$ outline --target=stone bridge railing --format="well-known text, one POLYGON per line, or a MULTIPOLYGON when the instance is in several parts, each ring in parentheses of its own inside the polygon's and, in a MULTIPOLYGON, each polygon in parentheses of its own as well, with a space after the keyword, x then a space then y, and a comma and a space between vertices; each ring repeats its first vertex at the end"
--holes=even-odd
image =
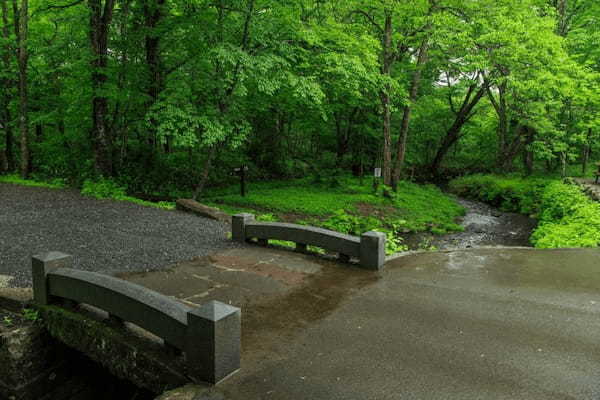
POLYGON ((232 236, 233 240, 243 243, 257 238, 259 244, 266 245, 269 239, 288 241, 296 243, 296 249, 300 252, 305 252, 308 245, 319 247, 339 254, 340 260, 347 262, 353 257, 358 259, 361 266, 367 269, 380 270, 385 262, 385 249, 386 235, 380 232, 368 232, 359 237, 339 233, 334 231, 308 226, 284 223, 256 222, 253 214, 239 214, 232 217, 232 236))
POLYGON ((241 313, 239 309, 219 302, 211 302, 195 308, 182 304, 176 300, 135 284, 109 276, 72 269, 73 258, 65 254, 53 252, 33 257, 32 266, 34 300, 38 305, 60 304, 61 299, 89 305, 107 312, 113 321, 122 322, 130 322, 161 338, 168 347, 177 349, 184 353, 187 373, 192 378, 211 383, 217 383, 240 368, 241 313))

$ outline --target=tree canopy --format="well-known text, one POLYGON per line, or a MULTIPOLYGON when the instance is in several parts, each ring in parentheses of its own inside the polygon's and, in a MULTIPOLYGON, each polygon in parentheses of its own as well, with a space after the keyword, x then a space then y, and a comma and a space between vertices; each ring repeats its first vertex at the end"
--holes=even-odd
POLYGON ((293 177, 309 174, 334 174, 346 170, 360 176, 375 167, 382 167, 384 184, 394 187, 404 178, 417 176, 429 180, 463 171, 564 170, 568 163, 580 162, 585 170, 593 154, 599 151, 600 116, 600 7, 595 0, 157 0, 0 0, 0 170, 64 178, 77 183, 93 177, 116 177, 135 192, 161 191, 168 187, 194 190, 199 197, 206 185, 227 181, 233 168, 248 164, 253 178, 293 177))

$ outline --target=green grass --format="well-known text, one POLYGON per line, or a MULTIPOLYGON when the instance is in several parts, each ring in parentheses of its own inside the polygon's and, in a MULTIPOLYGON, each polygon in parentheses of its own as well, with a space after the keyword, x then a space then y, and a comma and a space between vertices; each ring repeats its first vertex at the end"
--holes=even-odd
MULTIPOLYGON (((156 203, 143 200, 125 195, 125 189, 117 185, 112 180, 102 180, 97 182, 86 181, 82 190, 82 194, 100 199, 110 199, 118 201, 124 201, 134 203, 143 206, 171 210, 175 209, 175 203, 169 202, 162 202, 156 203)), ((23 186, 56 189, 63 189, 68 186, 61 180, 54 180, 50 182, 46 182, 33 179, 23 179, 17 175, 5 175, 0 177, 0 183, 14 184, 23 186)))
POLYGON ((264 219, 277 221, 281 220, 323 227, 345 233, 357 235, 373 229, 387 233, 389 245, 388 253, 404 249, 401 238, 406 233, 427 231, 437 234, 463 230, 456 222, 457 218, 464 214, 464 209, 453 199, 434 186, 429 185, 425 186, 406 182, 401 182, 397 193, 391 193, 388 197, 384 196, 381 189, 375 194, 371 184, 367 179, 362 186, 358 179, 350 177, 337 178, 332 184, 316 183, 308 179, 289 181, 274 181, 249 185, 249 193, 245 198, 237 193, 238 186, 210 191, 204 201, 229 213, 250 212, 264 219))
POLYGON ((84 182, 81 194, 99 199, 109 199, 128 202, 143 206, 169 210, 175 209, 175 203, 169 202, 160 202, 156 203, 139 199, 134 197, 128 196, 126 193, 126 189, 109 179, 103 179, 96 181, 92 181, 88 180, 84 182))
POLYGON ((0 176, 0 183, 13 184, 24 186, 33 187, 47 188, 52 189, 61 189, 66 187, 63 181, 58 179, 48 182, 31 179, 22 179, 19 175, 13 174, 11 175, 4 175, 0 176))

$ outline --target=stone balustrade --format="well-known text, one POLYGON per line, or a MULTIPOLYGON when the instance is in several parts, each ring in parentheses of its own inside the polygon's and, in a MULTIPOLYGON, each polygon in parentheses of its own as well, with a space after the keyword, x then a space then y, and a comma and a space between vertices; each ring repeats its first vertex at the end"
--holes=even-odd
POLYGON ((314 246, 338 253, 341 261, 347 262, 352 258, 358 259, 360 266, 367 269, 378 270, 382 268, 385 262, 385 247, 386 237, 384 233, 372 231, 365 233, 359 237, 348 235, 325 229, 309 226, 285 223, 257 222, 253 214, 237 214, 232 217, 232 240, 243 243, 256 239, 258 243, 264 245, 268 244, 268 240, 280 240, 294 242, 298 251, 305 252, 308 245, 314 246))
POLYGON ((176 349, 184 353, 187 374, 197 380, 215 384, 240 369, 241 337, 241 313, 239 309, 223 303, 213 301, 198 307, 190 307, 174 299, 129 282, 105 275, 73 269, 73 257, 62 253, 52 252, 32 257, 32 268, 34 301, 41 306, 60 303, 65 301, 90 305, 108 313, 112 322, 130 322, 161 338, 169 350, 176 349))

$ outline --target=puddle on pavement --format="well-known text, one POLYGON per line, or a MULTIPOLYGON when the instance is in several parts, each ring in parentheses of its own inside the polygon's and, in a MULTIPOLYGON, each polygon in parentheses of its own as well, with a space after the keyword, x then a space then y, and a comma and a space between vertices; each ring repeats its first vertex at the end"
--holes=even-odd
POLYGON ((353 294, 377 282, 380 278, 379 273, 359 269, 355 266, 343 266, 323 261, 324 267, 320 273, 310 276, 303 285, 280 297, 273 298, 254 304, 246 309, 243 322, 243 347, 253 353, 268 350, 269 344, 275 342, 272 338, 277 337, 280 343, 282 337, 290 337, 311 323, 325 318, 335 310, 353 294))

